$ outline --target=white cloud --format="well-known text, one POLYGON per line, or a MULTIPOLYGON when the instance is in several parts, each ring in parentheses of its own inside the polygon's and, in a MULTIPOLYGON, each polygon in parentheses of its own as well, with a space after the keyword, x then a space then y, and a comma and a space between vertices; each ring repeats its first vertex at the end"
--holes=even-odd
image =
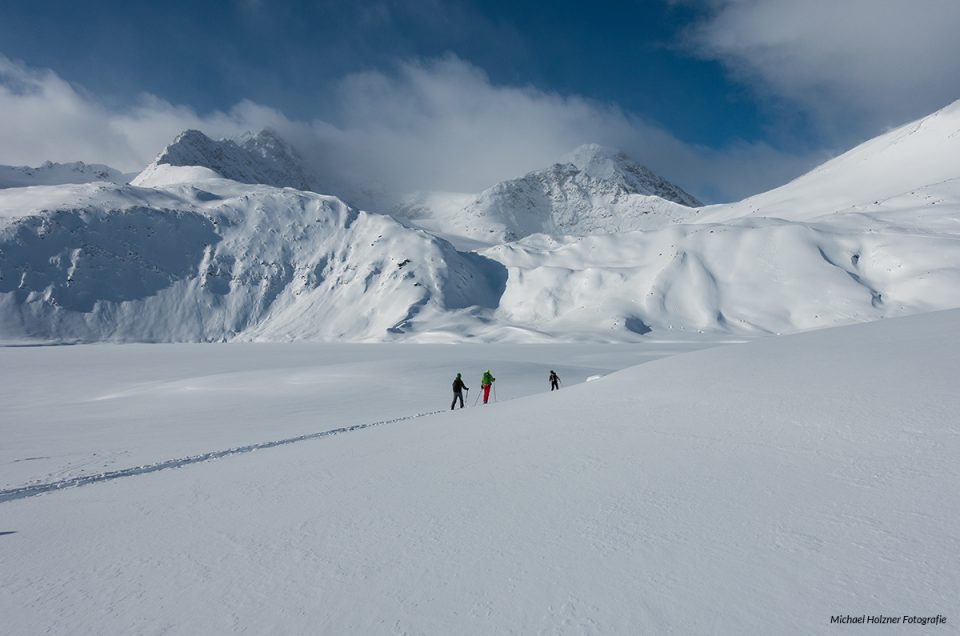
POLYGON ((443 190, 476 192, 495 183, 548 165, 580 144, 592 142, 617 147, 692 193, 712 199, 744 196, 781 183, 812 164, 809 157, 794 157, 762 144, 741 144, 720 150, 695 147, 678 140, 667 131, 611 105, 575 96, 564 96, 532 88, 495 85, 480 69, 451 55, 438 60, 401 63, 391 72, 366 72, 345 77, 338 88, 335 121, 293 122, 274 109, 244 100, 225 112, 202 113, 146 94, 132 107, 111 110, 49 71, 39 71, 0 57, 0 163, 37 165, 45 160, 103 162, 128 172, 142 168, 182 130, 195 127, 214 137, 232 136, 269 126, 284 134, 333 184, 360 184, 353 188, 394 195, 415 190, 443 190))
POLYGON ((51 71, 34 69, 0 56, 0 164, 36 165, 46 160, 102 162, 125 171, 139 170, 152 160, 175 135, 187 128, 199 128, 215 136, 233 136, 252 129, 285 124, 287 120, 277 111, 244 101, 229 110, 202 115, 187 107, 173 105, 152 95, 143 95, 134 106, 119 110, 110 110, 51 71))
POLYGON ((611 105, 575 96, 564 96, 530 87, 495 86, 480 69, 451 55, 437 61, 401 63, 394 73, 372 72, 348 76, 339 88, 339 126, 320 125, 315 128, 327 148, 334 146, 347 169, 364 170, 379 177, 379 182, 386 190, 435 189, 475 192, 496 182, 547 166, 580 144, 595 143, 620 148, 641 162, 696 194, 722 198, 741 197, 784 182, 812 165, 810 157, 793 157, 763 144, 738 144, 719 151, 685 144, 665 130, 611 105))
POLYGON ((828 135, 838 139, 875 134, 886 128, 923 116, 960 98, 960 38, 956 37, 960 18, 960 2, 950 0, 680 0, 707 6, 710 17, 689 32, 687 41, 700 55, 722 61, 738 78, 781 103, 802 110, 828 135))

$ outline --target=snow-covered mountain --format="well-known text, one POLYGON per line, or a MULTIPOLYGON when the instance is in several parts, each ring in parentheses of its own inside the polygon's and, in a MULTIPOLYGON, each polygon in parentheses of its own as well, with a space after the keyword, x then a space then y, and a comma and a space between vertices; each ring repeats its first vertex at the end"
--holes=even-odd
POLYGON ((296 183, 298 158, 277 136, 265 132, 240 141, 218 141, 187 131, 130 185, 78 184, 0 190, 0 337, 4 339, 196 341, 219 340, 309 340, 526 341, 565 340, 628 341, 666 332, 784 333, 960 306, 960 107, 956 105, 867 143, 786 186, 737 204, 694 209, 695 200, 616 153, 588 145, 553 167, 495 186, 477 197, 431 192, 412 199, 404 219, 362 212, 336 198, 278 184, 296 183), (275 185, 247 184, 238 179, 272 181, 275 185))
POLYGON ((233 339, 266 339, 373 340, 399 337, 429 316, 458 311, 480 313, 496 306, 505 276, 502 266, 477 255, 460 253, 443 240, 404 227, 389 217, 357 211, 335 198, 302 191, 245 185, 219 178, 154 190, 132 186, 88 186, 63 200, 36 198, 29 209, 20 200, 15 215, 0 202, 0 332, 4 337, 79 340, 206 341, 233 339))
POLYGON ((185 130, 168 146, 131 182, 135 185, 148 187, 169 182, 167 166, 180 167, 199 167, 211 170, 221 177, 244 183, 268 185, 315 191, 317 186, 308 175, 301 159, 293 148, 275 132, 266 129, 255 135, 248 135, 237 141, 229 139, 214 140, 198 130, 185 130))
POLYGON ((128 182, 126 176, 116 169, 100 164, 87 164, 83 162, 57 163, 48 161, 37 167, 19 166, 6 166, 0 165, 0 189, 44 185, 54 185, 87 183, 100 181, 121 184, 128 182))
POLYGON ((396 215, 432 231, 492 243, 515 240, 532 234, 571 235, 605 234, 636 230, 650 230, 693 219, 701 203, 686 192, 633 161, 621 152, 593 144, 580 147, 551 166, 492 186, 465 204, 463 196, 444 197, 435 195, 413 196, 395 211, 396 215))

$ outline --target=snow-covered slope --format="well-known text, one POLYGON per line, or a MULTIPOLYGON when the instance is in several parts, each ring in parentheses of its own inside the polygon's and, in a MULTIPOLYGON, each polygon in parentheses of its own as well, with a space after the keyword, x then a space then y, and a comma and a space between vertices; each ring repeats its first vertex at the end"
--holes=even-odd
POLYGON ((702 209, 701 219, 706 222, 720 222, 745 216, 764 216, 795 220, 810 220, 827 214, 900 209, 907 198, 914 196, 917 210, 927 205, 934 205, 939 194, 939 184, 960 178, 960 100, 936 112, 872 139, 829 161, 786 185, 733 204, 710 206, 702 209))
POLYGON ((477 195, 473 201, 465 204, 451 197, 414 197, 394 213, 430 230, 492 243, 514 240, 536 233, 559 235, 605 234, 644 229, 657 229, 673 223, 689 221, 698 215, 693 208, 701 205, 695 198, 631 160, 622 153, 596 145, 584 145, 549 168, 530 173, 520 178, 499 183, 477 195))
MULTIPOLYGON (((22 348, 0 357, 0 429, 4 475, 29 471, 32 463, 98 471, 94 449, 118 450, 107 470, 135 469, 85 486, 0 502, 0 613, 10 634, 265 633, 302 634, 739 634, 953 633, 960 610, 960 392, 960 314, 945 312, 718 348, 662 359, 549 394, 545 374, 559 361, 564 379, 579 379, 608 354, 646 356, 646 347, 618 347, 592 353, 555 346, 527 356, 517 347, 376 347, 349 345, 303 352, 300 346, 220 346, 231 365, 201 346, 22 348), (486 407, 413 417, 449 407, 449 381, 460 370, 470 383, 488 365, 495 371, 502 401, 486 407), (184 465, 183 447, 208 442, 201 452, 228 450, 240 434, 262 443, 285 439, 300 425, 302 433, 334 433, 184 465), (831 616, 947 617, 944 624, 832 625, 831 616), (150 407, 182 400, 189 417, 169 424, 185 435, 172 435, 150 407), (510 388, 534 375, 541 393, 505 402, 510 388), (141 475, 144 450, 169 461, 167 469, 141 475), (41 402, 63 419, 36 421, 41 402)), ((38 482, 15 483, 35 490, 59 483, 55 474, 38 482)))
POLYGON ((210 179, 159 191, 131 186, 100 186, 85 199, 76 195, 58 200, 35 198, 31 209, 21 202, 17 215, 0 218, 0 332, 7 338, 175 341, 246 339, 387 339, 411 329, 411 325, 434 313, 495 307, 503 287, 503 267, 478 255, 458 253, 447 242, 402 226, 389 217, 354 210, 337 199, 296 190, 244 185, 221 179, 210 179))
POLYGON ((960 182, 950 205, 935 206, 922 218, 910 211, 880 220, 865 214, 821 223, 800 223, 771 219, 745 219, 734 223, 679 225, 657 231, 605 236, 554 238, 540 235, 480 252, 506 266, 510 276, 496 317, 502 322, 538 326, 541 331, 563 337, 589 338, 605 333, 616 339, 629 339, 632 333, 675 331, 730 331, 736 333, 781 333, 877 319, 960 306, 960 226, 955 222, 960 205, 960 182))
POLYGON ((38 167, 16 166, 0 166, 0 188, 9 188, 45 185, 78 184, 102 181, 119 184, 126 183, 127 179, 121 172, 108 166, 99 164, 87 164, 82 162, 56 163, 48 161, 38 167))
POLYGON ((197 130, 187 130, 182 133, 146 168, 131 183, 138 186, 149 187, 169 184, 171 173, 166 167, 199 167, 211 170, 221 177, 244 183, 289 187, 301 190, 316 190, 316 186, 308 176, 302 161, 293 148, 272 130, 264 130, 255 135, 248 135, 238 141, 228 139, 214 140, 197 130))

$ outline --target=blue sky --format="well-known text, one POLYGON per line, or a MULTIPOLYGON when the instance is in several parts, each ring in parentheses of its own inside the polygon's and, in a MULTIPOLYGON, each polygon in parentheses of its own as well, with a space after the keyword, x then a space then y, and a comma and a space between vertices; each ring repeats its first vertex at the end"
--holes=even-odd
POLYGON ((268 124, 301 137, 322 136, 324 155, 335 147, 352 170, 368 170, 381 182, 407 182, 417 188, 470 189, 547 164, 569 145, 589 141, 620 146, 654 169, 708 200, 734 199, 779 184, 825 158, 893 126, 924 115, 960 97, 960 53, 954 32, 960 23, 959 3, 946 0, 848 0, 844 2, 773 0, 639 0, 632 2, 383 1, 379 2, 237 0, 218 2, 0 2, 0 107, 7 98, 6 150, 0 150, 0 163, 31 163, 35 152, 72 153, 44 158, 99 160, 129 169, 162 149, 162 140, 178 125, 195 125, 220 135, 268 124), (29 145, 15 143, 21 130, 34 126, 61 135, 29 145), (390 166, 416 156, 424 166, 423 173, 390 166), (459 171, 431 163, 433 157, 464 161, 459 171), (38 110, 61 120, 55 125, 40 124, 38 110), (92 131, 98 118, 109 122, 101 136, 92 131), (89 121, 75 113, 89 109, 89 121))

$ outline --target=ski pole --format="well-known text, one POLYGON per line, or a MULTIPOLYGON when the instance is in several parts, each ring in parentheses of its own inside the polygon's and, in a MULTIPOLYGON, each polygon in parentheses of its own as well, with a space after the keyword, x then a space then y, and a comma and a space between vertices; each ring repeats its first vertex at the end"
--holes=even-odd
POLYGON ((495 386, 495 382, 492 386, 494 395, 494 400, 496 404, 497 401, 497 395, 495 386))
POLYGON ((480 393, 478 391, 475 402, 475 406, 477 406, 480 397, 480 393))

